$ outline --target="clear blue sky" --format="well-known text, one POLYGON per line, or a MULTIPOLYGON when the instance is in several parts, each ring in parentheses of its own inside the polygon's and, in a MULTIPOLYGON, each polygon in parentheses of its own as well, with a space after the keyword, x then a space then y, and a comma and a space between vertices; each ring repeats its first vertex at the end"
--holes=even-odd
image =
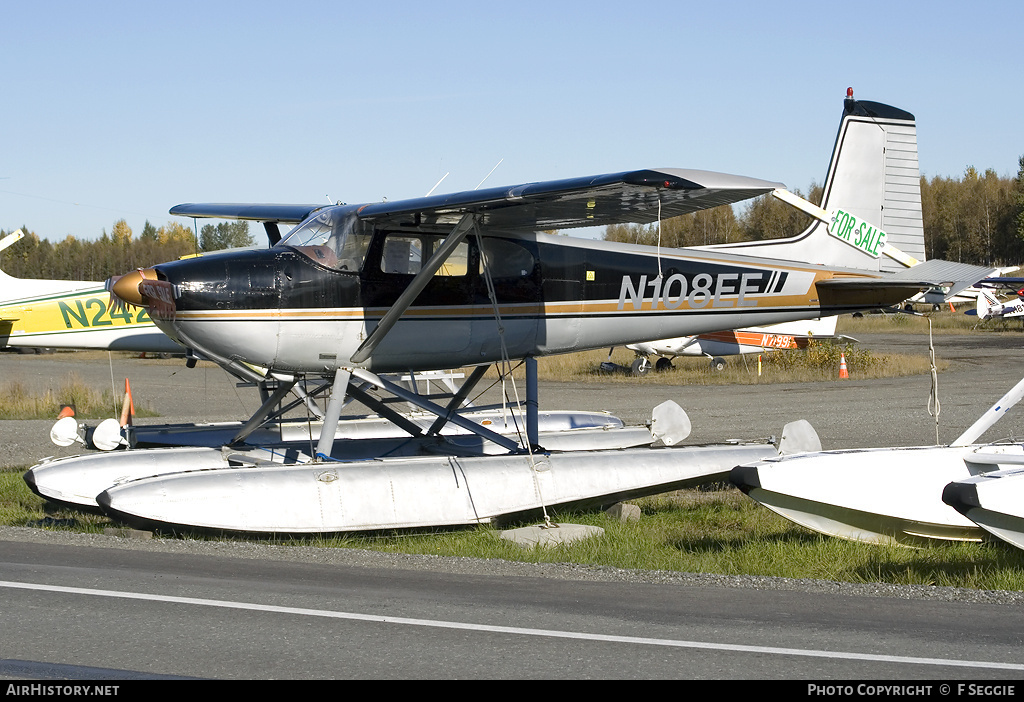
POLYGON ((1013 176, 1024 149, 1024 48, 1024 2, 1004 1, 725 2, 404 2, 64 2, 3 0, 3 108, 0 112, 0 229, 27 226, 44 238, 97 237, 123 217, 138 235, 146 219, 158 227, 173 219, 166 210, 180 202, 362 202, 422 196, 448 171, 437 193, 473 189, 502 158, 486 185, 493 186, 651 167, 700 168, 778 180, 803 191, 823 178, 848 85, 858 97, 897 105, 917 115, 922 172, 928 176, 960 176, 968 165, 1013 176))

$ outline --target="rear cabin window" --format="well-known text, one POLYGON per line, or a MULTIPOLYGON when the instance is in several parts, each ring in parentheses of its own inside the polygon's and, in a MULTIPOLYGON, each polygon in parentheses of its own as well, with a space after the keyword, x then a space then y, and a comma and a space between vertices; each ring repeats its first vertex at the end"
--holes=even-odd
POLYGON ((488 267, 492 278, 524 278, 532 275, 535 264, 535 258, 526 248, 509 240, 490 238, 483 238, 484 255, 480 259, 480 273, 483 274, 484 266, 488 267))

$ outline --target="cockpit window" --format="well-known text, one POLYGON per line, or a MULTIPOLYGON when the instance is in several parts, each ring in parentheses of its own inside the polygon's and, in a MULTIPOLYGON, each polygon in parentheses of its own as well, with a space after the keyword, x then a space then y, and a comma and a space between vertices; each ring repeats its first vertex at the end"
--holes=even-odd
POLYGON ((360 270, 371 238, 372 228, 359 220, 357 216, 340 208, 327 208, 301 224, 290 232, 279 244, 289 246, 320 264, 337 270, 355 272, 360 270))

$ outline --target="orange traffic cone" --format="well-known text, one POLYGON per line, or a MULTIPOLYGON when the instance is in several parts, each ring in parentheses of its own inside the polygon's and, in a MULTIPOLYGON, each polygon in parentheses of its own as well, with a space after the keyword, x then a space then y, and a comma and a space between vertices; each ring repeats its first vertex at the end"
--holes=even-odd
POLYGON ((848 379, 849 377, 845 357, 845 353, 841 352, 841 359, 839 373, 839 379, 848 379))
POLYGON ((125 393, 120 420, 120 425, 123 427, 130 425, 132 422, 132 418, 135 413, 134 406, 128 379, 126 377, 125 382, 125 393))

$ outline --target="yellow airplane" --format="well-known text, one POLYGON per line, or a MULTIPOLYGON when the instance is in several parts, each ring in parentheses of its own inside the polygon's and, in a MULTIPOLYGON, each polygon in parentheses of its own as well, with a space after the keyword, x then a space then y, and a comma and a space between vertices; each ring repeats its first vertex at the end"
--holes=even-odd
MULTIPOLYGON (((120 350, 159 353, 181 353, 185 350, 155 326, 144 308, 120 307, 112 304, 103 281, 74 281, 14 278, 0 270, 0 347, 120 350)), ((19 230, 0 239, 0 251, 12 245, 25 235, 19 230)))

